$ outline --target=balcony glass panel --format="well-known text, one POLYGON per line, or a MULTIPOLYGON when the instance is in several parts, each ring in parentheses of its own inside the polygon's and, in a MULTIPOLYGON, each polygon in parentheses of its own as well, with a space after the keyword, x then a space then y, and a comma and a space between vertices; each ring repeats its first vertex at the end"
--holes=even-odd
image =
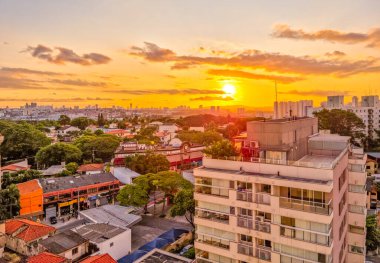
POLYGON ((253 202, 253 193, 249 191, 237 191, 237 200, 249 202, 253 202))
POLYGON ((253 220, 252 218, 246 217, 240 217, 240 215, 237 219, 237 225, 244 228, 251 229, 262 232, 270 233, 271 231, 271 224, 267 222, 262 222, 253 220))
POLYGON ((229 249, 230 247, 230 240, 205 234, 201 233, 197 233, 196 236, 196 241, 199 242, 213 246, 225 249, 229 249))
POLYGON ((289 227, 287 227, 281 226, 280 231, 280 235, 288 238, 295 239, 307 242, 312 243, 328 246, 330 246, 332 242, 332 238, 328 235, 319 234, 314 232, 306 231, 300 229, 289 227))
POLYGON ((219 196, 228 198, 229 196, 229 190, 228 188, 212 186, 202 185, 195 185, 195 192, 198 193, 210 195, 219 196))
POLYGON ((281 208, 285 208, 304 211, 306 212, 313 213, 329 215, 332 213, 331 201, 328 203, 323 203, 303 200, 284 197, 280 197, 280 206, 281 208))
POLYGON ((222 223, 229 224, 229 215, 227 214, 222 213, 209 210, 200 209, 196 209, 195 215, 196 217, 205 219, 222 223))

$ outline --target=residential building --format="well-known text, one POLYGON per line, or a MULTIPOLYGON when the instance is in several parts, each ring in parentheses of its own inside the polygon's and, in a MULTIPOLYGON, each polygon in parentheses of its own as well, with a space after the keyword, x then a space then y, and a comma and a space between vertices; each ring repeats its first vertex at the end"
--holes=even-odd
POLYGON ((343 108, 344 106, 344 96, 340 95, 342 96, 328 96, 327 99, 327 105, 326 103, 327 108, 343 108))
POLYGON ((276 112, 276 104, 277 106, 277 112, 276 119, 287 118, 294 116, 300 117, 304 117, 307 116, 307 109, 313 107, 313 101, 311 100, 302 100, 300 101, 294 101, 296 102, 291 101, 287 101, 275 102, 275 114, 276 112))
POLYGON ((357 96, 353 96, 352 99, 352 101, 351 106, 354 107, 358 107, 359 105, 359 101, 357 96))
POLYGON ((25 171, 30 169, 30 165, 28 165, 28 160, 26 159, 20 162, 15 163, 6 165, 1 167, 1 172, 4 174, 12 174, 16 173, 20 171, 25 171))
POLYGON ((61 127, 57 130, 57 134, 60 135, 68 135, 73 132, 77 132, 82 131, 78 128, 73 126, 67 125, 61 127))
POLYGON ((197 262, 227 262, 231 263, 256 262, 288 262, 349 263, 364 262, 365 258, 366 178, 365 165, 367 157, 361 149, 351 148, 348 137, 319 132, 316 118, 289 119, 247 123, 247 137, 242 146, 242 157, 236 157, 230 160, 207 157, 203 158, 203 166, 194 170, 196 211, 195 216, 196 234, 195 245, 197 262))
POLYGON ((102 163, 94 163, 90 164, 84 164, 79 166, 77 170, 77 173, 82 174, 95 174, 104 172, 104 164, 102 163))
POLYGON ((158 131, 161 132, 175 133, 179 131, 180 129, 180 127, 176 124, 161 124, 163 125, 158 125, 158 131))
POLYGON ((19 191, 20 197, 19 201, 20 205, 20 216, 24 218, 28 218, 35 221, 43 218, 43 192, 39 180, 35 179, 26 182, 17 184, 17 187, 19 191))
POLYGON ((99 173, 97 174, 89 174, 77 176, 46 178, 39 179, 43 192, 43 206, 45 218, 48 219, 55 216, 59 217, 72 214, 74 211, 86 209, 113 202, 119 190, 119 186, 120 182, 110 173, 99 173))
POLYGON ((56 229, 53 227, 29 220, 25 219, 12 219, 5 222, 6 245, 7 248, 16 252, 22 255, 29 256, 36 255, 43 251, 43 249, 38 242, 49 237, 54 234, 56 229))
POLYGON ((75 231, 84 238, 89 240, 95 248, 94 250, 89 252, 93 255, 103 254, 105 253, 109 254, 112 258, 117 260, 130 253, 131 251, 131 229, 127 229, 121 228, 110 224, 101 223, 97 224, 90 224, 79 227, 73 230, 75 231))
POLYGON ((71 230, 66 230, 48 238, 41 241, 39 243, 45 250, 53 254, 61 256, 73 261, 75 261, 88 255, 89 247, 89 241, 77 233, 71 230))
POLYGON ((27 263, 67 263, 72 262, 64 257, 60 256, 51 253, 45 252, 43 252, 39 254, 38 255, 32 256, 27 259, 27 263))
POLYGON ((91 256, 80 262, 81 263, 118 263, 108 254, 103 254, 101 255, 91 256))
POLYGON ((113 166, 110 168, 110 172, 119 180, 122 185, 131 184, 135 178, 136 178, 141 175, 140 174, 126 167, 122 166, 113 166))
POLYGON ((6 239, 5 228, 5 224, 4 222, 0 222, 0 258, 4 257, 3 256, 4 249, 6 244, 6 239))
POLYGON ((361 107, 376 107, 380 106, 379 103, 379 98, 378 96, 374 96, 370 95, 372 96, 362 96, 361 99, 361 107))
POLYGON ((47 176, 52 176, 57 175, 61 173, 65 170, 65 166, 66 164, 65 162, 61 162, 61 164, 57 165, 53 165, 49 167, 45 170, 43 170, 41 171, 44 176, 49 177, 47 176))
POLYGON ((79 212, 79 217, 84 219, 88 222, 95 223, 102 223, 111 224, 118 227, 126 229, 130 228, 141 221, 142 217, 139 215, 132 214, 137 210, 133 207, 128 207, 117 205, 104 205, 102 206, 85 210, 79 212))

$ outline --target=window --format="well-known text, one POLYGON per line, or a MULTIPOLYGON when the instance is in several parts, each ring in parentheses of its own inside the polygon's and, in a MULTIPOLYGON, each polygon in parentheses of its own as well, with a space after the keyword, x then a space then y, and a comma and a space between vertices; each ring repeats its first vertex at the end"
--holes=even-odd
POLYGON ((74 255, 78 253, 78 248, 74 248, 73 250, 72 248, 72 255, 74 255))
POLYGON ((339 178, 339 191, 341 190, 346 180, 346 173, 344 170, 342 174, 339 178))
POLYGON ((349 250, 351 253, 362 254, 364 253, 364 249, 365 248, 356 246, 350 245, 349 246, 349 250))
POLYGON ((112 241, 110 244, 110 247, 113 247, 114 243, 112 241))
POLYGON ((365 207, 357 205, 353 205, 349 204, 349 212, 353 213, 364 214, 365 211, 365 207))
POLYGON ((349 225, 349 231, 353 233, 362 234, 366 233, 365 232, 363 227, 356 226, 352 225, 349 225))
POLYGON ((88 194, 95 193, 97 192, 97 188, 90 188, 92 189, 88 189, 88 194))
POLYGON ((240 241, 252 243, 252 236, 248 236, 248 235, 241 234, 240 237, 240 241))
POLYGON ((239 215, 242 216, 247 216, 252 217, 252 210, 247 209, 243 208, 239 208, 239 215))

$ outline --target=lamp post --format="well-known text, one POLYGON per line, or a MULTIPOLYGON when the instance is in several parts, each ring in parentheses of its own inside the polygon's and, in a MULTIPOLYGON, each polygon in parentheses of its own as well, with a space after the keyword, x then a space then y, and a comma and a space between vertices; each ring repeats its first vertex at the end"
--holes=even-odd
MULTIPOLYGON (((0 190, 2 190, 2 177, 3 173, 1 167, 2 169, 1 164, 1 148, 0 151, 0 190)), ((0 147, 1 145, 2 144, 4 140, 4 137, 1 133, 0 136, 0 147)))

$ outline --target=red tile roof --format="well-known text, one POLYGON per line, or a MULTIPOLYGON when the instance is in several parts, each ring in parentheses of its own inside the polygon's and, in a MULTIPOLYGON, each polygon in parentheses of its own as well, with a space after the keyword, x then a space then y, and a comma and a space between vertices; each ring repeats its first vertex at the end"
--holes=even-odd
POLYGON ((81 263, 117 263, 108 253, 100 255, 92 256, 80 262, 81 263))
POLYGON ((24 219, 13 219, 5 222, 5 231, 7 235, 13 235, 16 231, 20 232, 15 235, 15 236, 20 239, 24 240, 26 242, 34 241, 35 240, 45 236, 55 231, 55 228, 50 226, 35 222, 30 220, 24 219))
POLYGON ((35 256, 30 257, 27 259, 27 263, 61 263, 66 262, 67 259, 61 256, 52 254, 47 252, 43 252, 35 256))
POLYGON ((38 180, 36 179, 25 182, 17 184, 17 187, 19 191, 20 195, 21 196, 25 194, 32 193, 41 189, 42 189, 41 185, 40 185, 38 180))
POLYGON ((84 164, 80 166, 79 167, 77 170, 79 172, 94 171, 103 170, 104 166, 104 164, 102 163, 95 163, 93 164, 84 164))
POLYGON ((9 164, 11 165, 8 165, 1 167, 2 172, 3 171, 7 171, 7 170, 11 171, 15 171, 15 172, 23 170, 28 170, 28 167, 21 166, 13 164, 9 164))

